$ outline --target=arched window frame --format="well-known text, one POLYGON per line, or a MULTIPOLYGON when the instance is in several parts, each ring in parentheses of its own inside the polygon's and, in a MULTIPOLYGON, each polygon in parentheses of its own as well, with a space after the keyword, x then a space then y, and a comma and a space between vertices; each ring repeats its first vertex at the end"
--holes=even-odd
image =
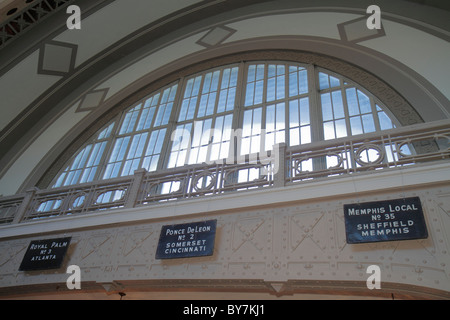
MULTIPOLYGON (((319 76, 319 72, 324 72, 340 79, 340 89, 343 93, 346 88, 345 80, 353 87, 370 97, 371 106, 383 104, 375 96, 371 95, 368 91, 352 81, 336 73, 314 65, 289 61, 273 60, 256 60, 252 61, 236 63, 205 70, 187 77, 183 77, 176 81, 177 87, 172 114, 166 128, 167 132, 164 139, 163 147, 160 153, 161 157, 155 170, 161 170, 167 168, 172 168, 188 164, 198 163, 198 161, 180 163, 176 165, 171 164, 170 156, 173 143, 170 138, 170 132, 174 132, 177 126, 189 124, 190 121, 211 119, 207 117, 194 117, 188 120, 179 118, 185 93, 189 79, 202 77, 200 87, 204 82, 205 75, 213 72, 222 71, 227 68, 239 67, 236 88, 235 108, 225 111, 225 115, 233 115, 232 124, 232 130, 243 129, 245 113, 262 107, 267 115, 267 108, 273 103, 284 103, 285 117, 289 116, 289 100, 293 97, 288 97, 289 86, 285 85, 285 98, 267 102, 267 92, 266 87, 269 80, 268 71, 270 65, 283 65, 288 69, 290 64, 306 69, 308 78, 308 93, 298 94, 299 98, 308 98, 310 107, 310 138, 300 142, 307 143, 320 141, 325 139, 322 127, 323 121, 320 108, 321 102, 319 76), (246 84, 248 77, 249 65, 265 65, 264 76, 264 96, 261 102, 255 105, 246 105, 246 84)), ((95 180, 101 180, 105 178, 113 178, 120 175, 109 176, 106 172, 108 163, 114 150, 113 145, 120 134, 117 132, 122 124, 124 115, 131 110, 149 99, 149 95, 125 110, 113 120, 115 133, 112 134, 108 141, 109 152, 101 156, 101 162, 98 166, 103 168, 96 171, 96 176, 88 181, 80 180, 76 183, 89 182, 95 180)), ((399 123, 386 107, 381 110, 389 116, 397 127, 399 123)), ((284 127, 284 134, 285 138, 275 142, 286 142, 289 146, 289 130, 284 127)), ((259 150, 248 150, 257 152, 270 149, 267 145, 265 147, 262 139, 259 150)), ((52 186, 57 187, 68 184, 58 184, 58 175, 53 181, 52 186)), ((173 85, 173 83, 154 92, 150 96, 162 91, 173 85)), ((215 122, 220 115, 214 113, 209 115, 215 122)), ((345 118, 347 130, 350 130, 348 113, 345 118)), ((132 168, 136 169, 143 166, 142 156, 139 165, 132 168)), ((125 175, 132 175, 135 170, 127 170, 125 175)), ((379 128, 378 117, 374 117, 375 125, 379 128)), ((207 155, 211 155, 211 144, 209 144, 207 155)), ((195 113, 199 112, 199 105, 198 100, 195 113)), ((265 122, 266 118, 261 118, 261 124, 265 122)), ((288 79, 289 71, 283 76, 288 79)), ((380 111, 373 111, 375 116, 380 111)), ((332 91, 325 88, 323 92, 332 91)), ((148 141, 150 133, 145 137, 148 141)), ((122 162, 121 166, 122 170, 125 166, 122 162)), ((191 130, 192 137, 196 134, 191 130)), ((130 132, 135 136, 137 132, 130 132)), ((289 123, 285 120, 288 128, 289 123)), ((352 135, 347 132, 347 136, 352 135)))

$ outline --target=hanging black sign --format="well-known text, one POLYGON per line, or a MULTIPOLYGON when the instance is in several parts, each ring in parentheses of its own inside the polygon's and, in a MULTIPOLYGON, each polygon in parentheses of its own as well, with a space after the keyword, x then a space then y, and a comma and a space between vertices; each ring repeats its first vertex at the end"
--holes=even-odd
POLYGON ((428 234, 419 197, 408 198, 385 201, 370 202, 366 203, 344 205, 344 211, 347 243, 351 244, 360 243, 403 240, 423 239, 428 237, 428 234))
POLYGON ((71 241, 71 237, 65 238, 32 241, 29 246, 25 254, 19 269, 19 271, 35 271, 55 269, 59 269, 61 266, 71 241))
POLYGON ((162 227, 156 255, 156 259, 171 259, 209 256, 213 255, 217 220, 211 220, 202 222, 165 226, 162 227))

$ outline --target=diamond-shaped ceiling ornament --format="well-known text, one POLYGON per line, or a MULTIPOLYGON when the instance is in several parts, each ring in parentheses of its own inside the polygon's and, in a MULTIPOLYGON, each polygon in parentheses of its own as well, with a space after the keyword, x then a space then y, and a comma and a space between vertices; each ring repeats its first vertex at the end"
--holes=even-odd
POLYGON ((227 39, 237 31, 233 29, 225 26, 220 26, 212 29, 204 36, 198 41, 197 40, 197 44, 201 45, 207 48, 213 47, 218 45, 225 41, 227 39))
POLYGON ((54 41, 50 41, 43 44, 40 49, 39 58, 38 73, 41 74, 63 76, 73 71, 75 64, 76 55, 77 51, 77 45, 62 42, 54 41))
POLYGON ((367 26, 367 21, 368 17, 364 16, 365 17, 355 19, 338 25, 339 35, 340 33, 341 40, 349 42, 356 43, 385 36, 385 31, 383 26, 381 26, 381 29, 369 29, 367 26))
POLYGON ((82 98, 76 112, 81 112, 90 111, 95 109, 101 105, 105 99, 106 96, 109 89, 99 89, 101 90, 97 90, 91 91, 85 94, 82 98))

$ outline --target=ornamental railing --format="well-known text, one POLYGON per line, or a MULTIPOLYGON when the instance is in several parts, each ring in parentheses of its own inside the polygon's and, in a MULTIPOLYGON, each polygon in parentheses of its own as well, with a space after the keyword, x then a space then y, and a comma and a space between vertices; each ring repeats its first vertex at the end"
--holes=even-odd
POLYGON ((272 151, 238 157, 209 164, 191 165, 154 172, 148 172, 142 169, 135 172, 132 176, 45 190, 34 188, 23 194, 0 198, 0 224, 14 224, 37 220, 74 215, 82 215, 122 208, 131 208, 147 206, 157 203, 212 196, 262 188, 277 188, 300 183, 314 179, 323 179, 362 172, 409 166, 437 161, 447 161, 450 157, 450 120, 436 122, 405 127, 374 133, 292 147, 287 147, 283 144, 276 145, 272 151))

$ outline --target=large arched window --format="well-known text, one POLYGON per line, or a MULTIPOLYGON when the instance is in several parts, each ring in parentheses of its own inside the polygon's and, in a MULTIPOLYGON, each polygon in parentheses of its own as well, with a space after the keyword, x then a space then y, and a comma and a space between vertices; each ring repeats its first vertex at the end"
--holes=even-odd
MULTIPOLYGON (((142 168, 150 172, 225 159, 235 152, 240 155, 245 155, 272 150, 275 144, 284 143, 289 147, 392 129, 399 124, 379 100, 368 91, 344 77, 313 65, 290 62, 270 61, 255 61, 228 65, 208 70, 186 77, 158 90, 132 105, 95 134, 68 162, 53 180, 52 187, 59 187, 133 175, 135 171, 142 168), (230 141, 237 136, 239 140, 237 147, 230 141)), ((311 168, 316 165, 313 160, 302 164, 311 168)))

